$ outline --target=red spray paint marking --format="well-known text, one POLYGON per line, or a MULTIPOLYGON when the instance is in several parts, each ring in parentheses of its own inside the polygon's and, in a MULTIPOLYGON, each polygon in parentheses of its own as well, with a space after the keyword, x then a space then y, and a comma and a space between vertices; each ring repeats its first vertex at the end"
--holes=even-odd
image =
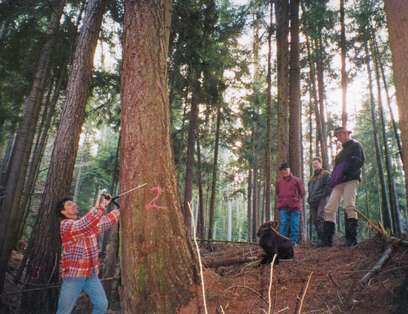
POLYGON ((160 196, 160 194, 164 191, 159 187, 161 186, 157 186, 152 188, 149 190, 156 193, 156 194, 152 200, 148 203, 145 206, 146 209, 156 208, 157 209, 163 209, 167 207, 160 206, 156 204, 156 202, 160 196))

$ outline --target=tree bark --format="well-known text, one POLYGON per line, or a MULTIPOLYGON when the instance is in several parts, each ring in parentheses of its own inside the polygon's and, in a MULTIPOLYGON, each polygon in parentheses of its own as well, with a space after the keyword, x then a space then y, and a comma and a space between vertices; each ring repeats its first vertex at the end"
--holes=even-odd
POLYGON ((404 31, 408 26, 408 2, 400 0, 385 0, 384 3, 387 20, 392 57, 393 68, 397 102, 399 115, 399 124, 401 132, 402 145, 404 154, 403 157, 403 161, 405 176, 406 193, 408 193, 408 160, 406 157, 406 153, 408 150, 408 63, 406 57, 408 53, 408 33, 404 31))
POLYGON ((290 54, 290 73, 289 80, 290 85, 289 106, 289 164, 292 172, 295 176, 302 177, 301 164, 301 148, 302 144, 301 137, 301 114, 300 91, 300 76, 299 53, 299 0, 291 0, 290 5, 290 12, 291 24, 290 33, 291 37, 290 54))
POLYGON ((195 285, 199 282, 195 260, 183 220, 170 141, 170 117, 167 81, 167 65, 171 4, 171 0, 153 1, 143 1, 125 0, 125 6, 122 84, 122 97, 120 158, 120 184, 121 192, 131 189, 136 184, 147 183, 149 187, 155 187, 153 192, 134 192, 121 199, 122 213, 122 221, 121 270, 123 287, 121 300, 123 313, 174 313, 192 300, 195 295, 195 285))
MULTIPOLYGON (((70 193, 75 160, 77 154, 81 130, 85 115, 85 106, 88 95, 88 86, 92 72, 94 55, 102 19, 108 0, 92 0, 87 3, 85 15, 76 47, 72 68, 68 81, 66 98, 64 104, 60 124, 58 128, 50 163, 49 170, 41 203, 39 215, 33 235, 32 246, 29 250, 31 254, 27 260, 25 279, 29 284, 43 284, 58 280, 58 263, 60 252, 60 243, 58 237, 59 223, 55 214, 55 205, 61 198, 70 193)), ((23 296, 22 308, 28 311, 36 308, 41 314, 55 311, 57 296, 55 289, 43 291, 29 292, 23 296)))
POLYGON ((208 238, 209 240, 213 240, 213 235, 215 215, 216 191, 217 193, 216 185, 217 181, 218 163, 219 140, 220 136, 221 112, 221 107, 219 103, 217 106, 216 130, 214 148, 214 153, 213 168, 212 175, 211 194, 209 210, 208 238))
POLYGON ((278 164, 285 161, 288 161, 289 125, 289 58, 288 40, 289 28, 289 0, 275 0, 276 30, 277 52, 277 94, 278 108, 277 106, 278 114, 278 130, 277 139, 278 143, 277 150, 277 160, 278 164))
POLYGON ((32 132, 36 127, 41 106, 41 102, 48 76, 51 55, 56 41, 56 34, 59 28, 59 24, 63 9, 65 5, 66 0, 61 0, 53 2, 53 12, 51 16, 48 29, 46 34, 47 38, 41 50, 41 52, 34 76, 30 92, 24 103, 23 118, 16 136, 13 153, 7 173, 5 195, 0 208, 0 294, 3 290, 3 287, 7 265, 11 252, 13 243, 13 239, 18 231, 18 222, 21 221, 24 211, 20 206, 20 202, 23 190, 35 132, 32 132))

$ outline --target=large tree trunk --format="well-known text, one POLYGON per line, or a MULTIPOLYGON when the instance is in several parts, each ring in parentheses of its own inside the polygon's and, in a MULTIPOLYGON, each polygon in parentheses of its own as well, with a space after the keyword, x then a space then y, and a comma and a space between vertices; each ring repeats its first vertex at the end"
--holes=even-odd
POLYGON ((289 118, 289 162, 291 170, 295 176, 302 177, 301 164, 301 148, 302 144, 301 137, 301 114, 300 91, 300 76, 299 53, 299 0, 291 0, 290 5, 291 28, 290 29, 291 38, 290 55, 290 85, 289 108, 290 113, 289 118))
POLYGON ((270 22, 268 32, 268 50, 267 73, 267 133, 265 153, 265 202, 264 206, 265 220, 268 221, 271 219, 271 168, 272 160, 271 156, 272 144, 272 85, 271 81, 272 69, 272 65, 271 58, 272 52, 273 14, 273 1, 270 1, 270 22))
POLYGON ((50 62, 50 57, 56 41, 56 34, 58 30, 60 18, 65 4, 65 0, 61 0, 53 3, 53 12, 51 16, 47 33, 47 39, 41 51, 40 58, 37 65, 30 92, 24 103, 24 108, 23 117, 16 138, 13 150, 13 153, 5 181, 5 197, 2 201, 0 209, 0 294, 2 291, 8 262, 13 244, 13 239, 18 231, 18 222, 21 221, 24 211, 20 206, 20 202, 25 181, 32 146, 36 127, 40 110, 42 97, 48 77, 50 62))
MULTIPOLYGON (((88 86, 92 72, 94 55, 103 14, 108 0, 92 0, 87 3, 85 15, 76 48, 72 68, 67 87, 67 92, 60 123, 57 133, 51 158, 49 170, 41 203, 39 215, 35 230, 32 235, 32 245, 29 249, 29 255, 26 268, 25 281, 29 283, 27 287, 31 284, 43 284, 58 280, 58 263, 60 252, 60 244, 58 236, 59 223, 55 214, 55 203, 70 192, 74 166, 78 149, 80 134, 85 115, 85 106, 88 95, 88 86)), ((22 308, 28 312, 34 308, 37 312, 46 313, 55 311, 57 295, 55 290, 43 290, 45 291, 28 292, 23 298, 22 308)))
POLYGON ((122 193, 138 184, 147 183, 149 187, 156 187, 156 193, 140 191, 132 193, 121 199, 122 219, 121 271, 123 288, 121 301, 123 313, 174 313, 183 305, 187 304, 195 295, 193 288, 199 281, 194 257, 183 220, 177 188, 176 176, 170 141, 170 118, 167 82, 167 66, 171 0, 153 1, 142 1, 126 0, 125 5, 122 86, 122 97, 120 159, 120 185, 122 193), (157 200, 151 201, 156 194, 157 200))
POLYGON ((347 126, 348 115, 347 112, 347 82, 346 59, 346 48, 345 25, 345 11, 344 7, 345 3, 345 0, 340 0, 340 20, 341 30, 340 37, 341 59, 341 76, 342 98, 342 126, 345 127, 347 126))
POLYGON ((382 96, 381 87, 381 80, 379 66, 379 61, 378 63, 379 56, 375 52, 372 41, 371 43, 372 45, 372 52, 376 77, 378 110, 380 117, 384 149, 384 153, 388 187, 390 204, 390 208, 392 216, 392 228, 393 232, 396 236, 400 236, 401 228, 400 229, 399 209, 399 205, 395 182, 393 173, 392 168, 392 164, 391 157, 388 144, 388 138, 386 128, 386 120, 383 108, 382 96))
POLYGON ((185 176, 184 199, 183 208, 183 214, 185 223, 189 232, 191 231, 191 216, 189 206, 191 206, 193 185, 193 174, 195 143, 196 131, 198 126, 199 98, 199 77, 194 69, 194 73, 192 76, 192 91, 191 106, 189 122, 189 127, 187 143, 186 173, 185 176))
POLYGON ((402 144, 404 153, 403 158, 403 162, 405 175, 406 193, 408 193, 408 160, 405 152, 408 152, 408 63, 407 59, 408 51, 408 32, 404 31, 408 28, 408 2, 400 0, 384 0, 387 19, 392 56, 394 77, 399 115, 399 124, 401 131, 402 144))
POLYGON ((377 118, 374 100, 372 78, 372 74, 370 62, 370 57, 368 48, 365 42, 366 64, 367 68, 370 98, 371 120, 372 124, 374 142, 377 164, 378 176, 380 180, 381 193, 382 207, 382 215, 383 223, 385 228, 392 229, 393 222, 389 204, 389 200, 385 181, 383 161, 383 156, 378 137, 377 118))
POLYGON ((289 100, 289 52, 288 48, 289 18, 289 0, 275 0, 276 30, 277 52, 277 87, 278 115, 278 130, 277 139, 278 143, 277 150, 277 160, 278 164, 284 161, 288 161, 289 125, 289 108, 288 104, 289 100))
POLYGON ((217 194, 216 185, 217 181, 218 163, 219 140, 220 136, 221 112, 221 107, 219 103, 217 107, 216 130, 214 148, 214 154, 213 167, 212 176, 211 191, 211 195, 209 209, 208 237, 209 241, 213 239, 213 234, 215 218, 215 214, 216 192, 217 194))

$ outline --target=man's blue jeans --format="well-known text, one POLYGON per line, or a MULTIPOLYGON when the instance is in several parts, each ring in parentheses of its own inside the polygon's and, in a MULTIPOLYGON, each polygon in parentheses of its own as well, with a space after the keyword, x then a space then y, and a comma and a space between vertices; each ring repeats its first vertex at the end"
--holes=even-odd
POLYGON ((300 215, 300 210, 296 209, 290 210, 288 210, 284 208, 280 208, 279 211, 279 232, 284 236, 289 237, 294 244, 299 242, 299 235, 300 215), (290 236, 289 233, 289 226, 290 228, 290 236))
POLYGON ((74 308, 78 299, 82 290, 88 295, 93 306, 92 314, 102 314, 106 313, 108 306, 108 301, 103 287, 99 279, 95 273, 91 277, 85 278, 67 278, 63 279, 58 302, 58 308, 56 314, 70 314, 74 308))

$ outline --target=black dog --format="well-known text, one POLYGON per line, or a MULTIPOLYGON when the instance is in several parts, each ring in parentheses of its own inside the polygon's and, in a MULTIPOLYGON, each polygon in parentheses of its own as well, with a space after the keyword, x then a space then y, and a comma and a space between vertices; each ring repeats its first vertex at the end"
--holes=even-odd
POLYGON ((277 258, 275 260, 275 264, 279 264, 279 259, 291 259, 294 255, 293 244, 291 240, 283 236, 275 229, 276 223, 271 221, 268 221, 261 225, 256 235, 260 238, 259 241, 259 245, 261 246, 265 253, 261 264, 271 263, 275 254, 277 254, 277 258))

